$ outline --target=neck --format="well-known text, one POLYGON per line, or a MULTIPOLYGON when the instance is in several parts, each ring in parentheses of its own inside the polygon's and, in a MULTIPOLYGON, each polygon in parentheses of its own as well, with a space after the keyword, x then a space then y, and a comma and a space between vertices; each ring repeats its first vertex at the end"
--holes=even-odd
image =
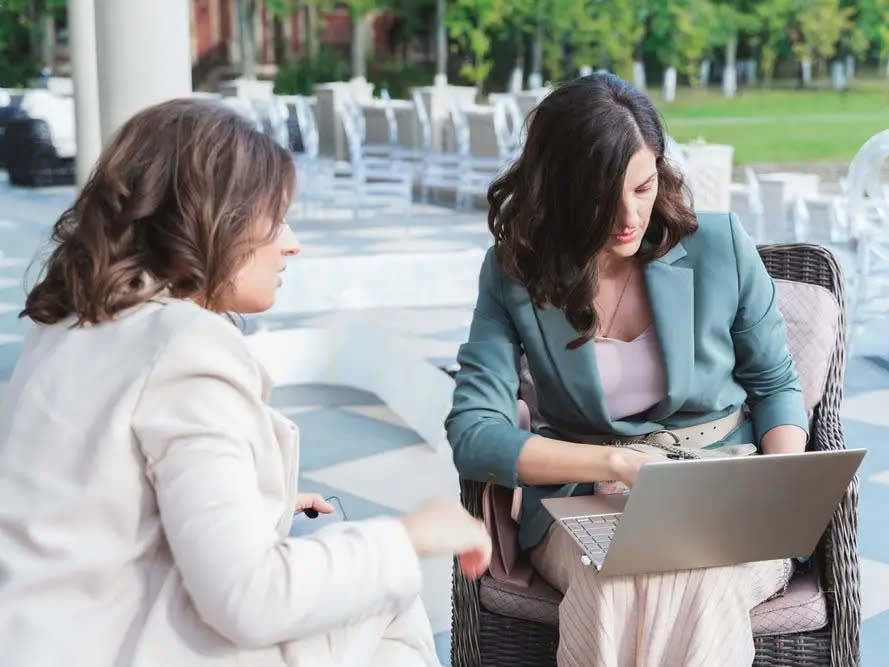
POLYGON ((630 269, 634 262, 634 257, 618 257, 602 254, 597 260, 598 275, 602 278, 609 279, 624 276, 630 269))

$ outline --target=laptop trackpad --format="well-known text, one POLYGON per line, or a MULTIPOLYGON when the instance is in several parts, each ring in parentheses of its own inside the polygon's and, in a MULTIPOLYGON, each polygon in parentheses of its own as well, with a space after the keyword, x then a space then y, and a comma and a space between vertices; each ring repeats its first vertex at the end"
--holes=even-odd
POLYGON ((542 503, 549 513, 556 519, 560 519, 581 516, 622 513, 630 494, 613 494, 611 495, 588 495, 543 499, 542 503))

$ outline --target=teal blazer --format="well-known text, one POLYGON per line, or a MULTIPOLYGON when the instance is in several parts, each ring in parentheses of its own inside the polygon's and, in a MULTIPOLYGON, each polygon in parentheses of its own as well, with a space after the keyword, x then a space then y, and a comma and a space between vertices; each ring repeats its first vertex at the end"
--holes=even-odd
MULTIPOLYGON (((606 408, 593 340, 571 351, 565 345, 578 336, 560 309, 534 307, 526 289, 501 272, 490 249, 481 267, 478 298, 468 340, 459 350, 453 407, 445 423, 456 467, 462 477, 518 487, 517 459, 530 434, 517 428, 517 400, 521 354, 525 354, 537 390, 538 408, 550 428, 540 434, 559 439, 559 430, 569 433, 639 435, 662 429, 682 428, 725 416, 746 403, 752 417, 727 436, 723 442, 757 442, 774 426, 790 424, 809 429, 797 372, 787 350, 784 321, 777 307, 775 285, 764 266, 754 244, 732 213, 698 213, 698 230, 687 236, 664 256, 645 265, 644 278, 667 379, 667 397, 644 413, 613 421, 606 408)), ((532 546, 543 537, 551 521, 540 503, 541 498, 593 492, 589 479, 562 486, 525 487, 519 541, 524 548, 532 546)))

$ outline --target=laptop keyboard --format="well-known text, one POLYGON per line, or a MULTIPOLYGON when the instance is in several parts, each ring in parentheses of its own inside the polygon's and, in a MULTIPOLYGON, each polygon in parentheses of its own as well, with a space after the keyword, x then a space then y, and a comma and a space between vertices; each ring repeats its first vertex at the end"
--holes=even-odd
POLYGON ((600 563, 611 544, 612 538, 622 514, 610 514, 562 519, 563 524, 580 544, 587 555, 600 563))

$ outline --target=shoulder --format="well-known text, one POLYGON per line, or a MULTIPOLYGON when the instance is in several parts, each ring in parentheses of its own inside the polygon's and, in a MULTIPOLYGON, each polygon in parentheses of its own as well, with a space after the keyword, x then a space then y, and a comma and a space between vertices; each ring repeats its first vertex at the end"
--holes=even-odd
POLYGON ((182 339, 193 342, 196 347, 210 343, 246 348, 243 341, 243 335, 231 321, 224 316, 207 310, 188 300, 176 299, 160 301, 148 316, 160 342, 168 344, 173 341, 182 339))
POLYGON ((490 246, 486 252, 481 266, 480 275, 480 282, 487 283, 498 283, 502 274, 496 255, 496 251, 494 246, 490 246))
POLYGON ((151 334, 156 344, 153 376, 158 377, 181 376, 222 376, 240 378, 252 384, 251 378, 258 378, 260 374, 257 362, 253 359, 242 332, 226 317, 207 310, 189 301, 183 300, 168 300, 148 315, 151 334))
POLYGON ((696 231, 682 239, 681 243, 693 262, 722 262, 726 261, 734 263, 737 257, 737 248, 739 243, 752 243, 735 214, 728 212, 698 212, 696 215, 698 226, 696 231))

